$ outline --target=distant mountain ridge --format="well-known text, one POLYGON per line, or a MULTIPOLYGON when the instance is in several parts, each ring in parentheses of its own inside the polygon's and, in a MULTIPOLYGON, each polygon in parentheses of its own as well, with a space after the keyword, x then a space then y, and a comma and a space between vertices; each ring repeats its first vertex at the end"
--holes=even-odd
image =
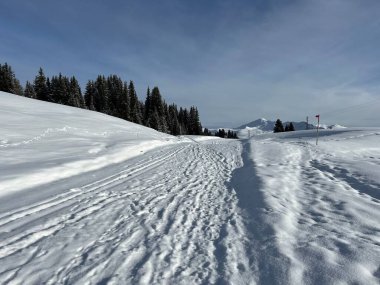
MULTIPOLYGON (((272 132, 275 124, 275 121, 271 121, 264 118, 260 118, 249 123, 241 125, 235 129, 243 129, 250 128, 263 132, 272 132)), ((308 124, 307 126, 307 123, 303 121, 300 122, 292 122, 295 128, 295 130, 306 130, 308 125, 308 129, 314 129, 317 127, 312 124, 308 124)), ((285 125, 290 123, 288 120, 287 122, 283 122, 284 127, 285 125)))
MULTIPOLYGON (((255 120, 248 123, 235 128, 226 128, 220 127, 222 128, 209 129, 213 135, 219 129, 231 130, 237 132, 239 138, 245 138, 250 137, 253 135, 259 135, 265 133, 269 133, 273 132, 275 121, 271 121, 264 118, 259 119, 255 120)), ((307 124, 305 121, 297 122, 292 121, 294 127, 296 131, 304 130, 308 129, 310 130, 318 128, 314 124, 307 124)), ((338 124, 331 125, 327 125, 321 124, 319 129, 340 129, 345 127, 338 124)), ((284 127, 291 122, 289 121, 283 122, 284 127)))

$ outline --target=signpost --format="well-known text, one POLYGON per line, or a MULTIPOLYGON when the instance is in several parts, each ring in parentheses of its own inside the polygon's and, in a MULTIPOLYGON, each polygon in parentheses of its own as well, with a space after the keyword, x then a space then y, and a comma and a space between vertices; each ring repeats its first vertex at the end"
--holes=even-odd
POLYGON ((319 114, 314 117, 316 117, 318 121, 317 126, 317 134, 316 141, 316 145, 318 145, 319 130, 320 115, 319 114))

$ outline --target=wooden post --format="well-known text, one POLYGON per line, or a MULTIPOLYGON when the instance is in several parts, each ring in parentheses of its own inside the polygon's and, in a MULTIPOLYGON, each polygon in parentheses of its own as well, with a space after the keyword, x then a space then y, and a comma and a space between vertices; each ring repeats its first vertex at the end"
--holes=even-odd
POLYGON ((320 115, 316 115, 318 121, 317 126, 317 134, 316 141, 316 145, 318 145, 319 130, 320 115))

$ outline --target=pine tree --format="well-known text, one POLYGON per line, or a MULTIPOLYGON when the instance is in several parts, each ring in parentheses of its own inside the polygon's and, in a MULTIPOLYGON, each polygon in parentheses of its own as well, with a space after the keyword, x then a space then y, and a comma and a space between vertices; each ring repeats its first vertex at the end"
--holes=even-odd
POLYGON ((194 135, 201 135, 202 133, 202 127, 200 122, 199 115, 198 111, 196 107, 192 106, 190 109, 188 126, 189 134, 194 135))
POLYGON ((19 81, 15 76, 15 74, 12 69, 11 66, 6 63, 3 65, 0 64, 0 91, 2 91, 19 95, 23 96, 23 89, 19 81))
POLYGON ((52 99, 49 93, 48 87, 47 84, 47 80, 45 76, 42 68, 40 68, 38 72, 38 74, 35 78, 34 83, 34 88, 36 95, 36 99, 44 101, 52 101, 52 99))
POLYGON ((130 100, 130 115, 131 121, 138 124, 142 124, 142 117, 141 110, 138 98, 135 90, 133 81, 130 81, 128 88, 128 92, 130 100))
POLYGON ((209 128, 204 128, 203 133, 204 136, 211 136, 212 134, 210 133, 212 132, 207 129, 209 128))
POLYGON ((190 134, 190 117, 189 112, 185 107, 183 110, 183 119, 184 133, 182 134, 190 134))
POLYGON ((36 98, 36 94, 33 86, 29 81, 27 81, 25 86, 24 95, 26 97, 35 99, 36 98))
POLYGON ((90 110, 95 110, 94 101, 95 96, 96 98, 97 89, 96 89, 94 81, 89 80, 86 86, 85 94, 84 96, 85 106, 90 110))
POLYGON ((154 87, 151 92, 152 93, 147 93, 147 96, 145 104, 145 111, 147 118, 146 125, 150 126, 150 127, 163 132, 169 132, 168 122, 167 121, 168 113, 166 103, 163 101, 158 87, 154 87), (156 126, 156 118, 151 118, 157 115, 159 119, 156 126), (151 121, 154 120, 154 122, 151 121))
POLYGON ((68 105, 80 108, 84 108, 85 107, 84 100, 83 95, 82 97, 81 89, 78 82, 74 76, 73 75, 70 79, 69 86, 69 98, 68 105))
POLYGON ((180 125, 178 119, 178 113, 177 106, 173 104, 168 107, 168 118, 169 130, 170 134, 175 135, 179 135, 181 134, 180 129, 180 125))
POLYGON ((145 102, 144 109, 144 125, 150 127, 149 122, 149 118, 151 114, 151 95, 150 89, 148 86, 147 90, 145 102))
POLYGON ((295 130, 294 126, 292 122, 290 122, 289 127, 289 131, 295 131, 295 130))
POLYGON ((52 101, 56 103, 66 105, 70 105, 69 103, 70 99, 69 92, 69 82, 67 78, 60 73, 59 74, 58 76, 53 76, 51 80, 51 86, 50 86, 52 101))
POLYGON ((280 119, 277 119, 275 123, 274 129, 274 133, 280 132, 284 132, 284 128, 282 123, 280 119))
POLYGON ((215 136, 217 136, 221 138, 226 138, 226 133, 224 129, 218 129, 218 130, 215 134, 215 136))
POLYGON ((20 83, 18 79, 14 78, 13 80, 14 80, 13 84, 14 86, 13 93, 21 96, 24 96, 24 92, 23 88, 20 83))
POLYGON ((108 104, 109 110, 111 115, 118 117, 122 117, 121 113, 122 113, 121 107, 120 104, 120 100, 123 93, 123 84, 122 79, 115 75, 112 75, 107 78, 108 96, 108 104))
POLYGON ((107 114, 111 113, 110 112, 108 105, 108 94, 107 82, 104 76, 105 75, 99 75, 96 80, 95 83, 95 87, 97 91, 97 92, 94 93, 94 106, 96 111, 101 112, 107 114))
POLYGON ((154 110, 149 119, 149 123, 150 127, 156 130, 159 130, 161 126, 160 125, 160 120, 157 110, 154 110))
POLYGON ((124 82, 121 94, 119 98, 119 113, 121 118, 127 120, 131 120, 130 117, 130 99, 128 91, 128 86, 127 82, 124 82))
POLYGON ((184 135, 188 134, 187 125, 187 113, 185 108, 180 107, 178 114, 178 119, 180 126, 180 134, 183 135, 184 135))
POLYGON ((50 102, 55 102, 53 96, 53 92, 51 82, 49 77, 46 77, 46 83, 47 97, 46 101, 47 100, 50 102))

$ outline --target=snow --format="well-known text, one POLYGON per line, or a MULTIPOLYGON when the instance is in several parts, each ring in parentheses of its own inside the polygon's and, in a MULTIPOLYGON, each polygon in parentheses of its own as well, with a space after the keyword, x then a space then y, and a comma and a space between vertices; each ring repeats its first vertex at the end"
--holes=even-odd
POLYGON ((280 262, 274 262, 272 270, 287 273, 291 284, 332 284, 339 283, 378 284, 380 267, 380 176, 380 129, 346 129, 342 131, 320 131, 319 146, 315 145, 315 131, 308 131, 262 136, 258 137, 249 144, 250 160, 254 162, 255 174, 260 185, 259 191, 262 196, 262 202, 266 210, 262 217, 271 227, 272 238, 259 245, 275 249, 280 262))
POLYGON ((326 129, 342 129, 347 127, 337 124, 332 124, 334 125, 327 126, 326 129))
POLYGON ((118 163, 153 148, 177 141, 176 139, 147 128, 99 113, 30 99, 0 92, 1 103, 0 110, 0 120, 3 124, 0 130, 0 154, 2 158, 0 162, 0 196, 8 193, 38 186, 81 173, 98 169, 114 163, 118 163))
MULTIPOLYGON (((260 135, 268 133, 272 133, 275 125, 275 121, 271 121, 264 118, 261 118, 256 120, 249 123, 243 125, 237 128, 238 136, 240 138, 247 138, 253 136, 260 135)), ((294 127, 297 131, 306 129, 307 123, 305 122, 297 122, 293 121, 292 123, 294 127)), ((333 125, 329 128, 345 128, 339 125, 333 125)), ((313 124, 308 124, 308 129, 312 129, 316 128, 313 124)), ((284 127, 285 126, 291 123, 288 121, 283 123, 284 127)), ((323 127, 327 129, 327 126, 323 127)))
POLYGON ((269 133, 242 140, 230 140, 213 137, 186 136, 175 138, 141 126, 94 112, 38 101, 0 92, 0 279, 2 284, 379 284, 380 268, 380 128, 369 128, 320 130, 319 145, 315 145, 315 130, 275 134, 269 133))

